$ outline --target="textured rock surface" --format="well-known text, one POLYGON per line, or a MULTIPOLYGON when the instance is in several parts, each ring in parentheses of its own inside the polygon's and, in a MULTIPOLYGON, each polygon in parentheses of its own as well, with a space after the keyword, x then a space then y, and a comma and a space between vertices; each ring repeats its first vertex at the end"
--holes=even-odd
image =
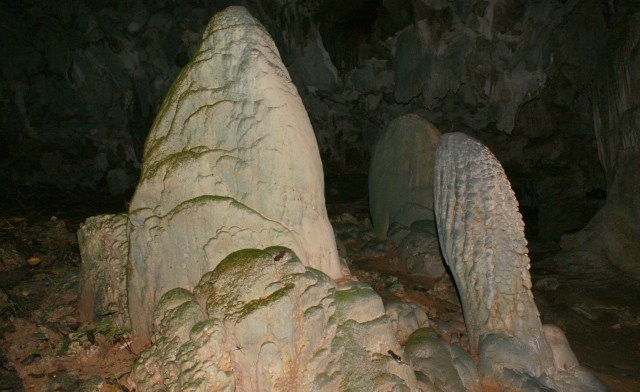
MULTIPOLYGON (((532 2, 387 0, 374 6, 367 0, 338 3, 334 0, 300 1, 280 0, 242 0, 271 33, 309 111, 330 185, 355 174, 366 178, 373 143, 392 118, 408 113, 419 113, 443 131, 468 130, 490 147, 508 172, 521 204, 528 231, 557 241, 563 233, 579 231, 604 203, 605 181, 597 159, 592 112, 593 93, 589 86, 598 67, 598 59, 609 57, 602 49, 614 47, 623 37, 617 33, 607 42, 619 17, 634 10, 629 1, 616 3, 588 0, 549 3, 532 2), (393 93, 408 85, 421 95, 407 103, 397 103, 393 93), (399 80, 394 80, 394 65, 419 63, 414 72, 399 72, 399 80), (334 81, 331 62, 338 67, 336 89, 315 88, 334 81), (319 66, 320 72, 308 73, 299 64, 319 66), (515 114, 513 132, 507 125, 515 114), (510 133, 497 132, 498 124, 510 133)), ((128 196, 137 183, 144 139, 172 81, 194 53, 209 17, 230 1, 189 0, 188 4, 169 0, 158 4, 139 1, 114 3, 83 0, 62 0, 25 6, 22 2, 8 2, 0 12, 0 40, 6 56, 0 57, 0 123, 5 124, 0 133, 0 178, 30 185, 47 184, 61 188, 90 188, 128 196)), ((366 182, 362 181, 357 193, 347 192, 351 197, 366 198, 366 182)))
POLYGON ((636 180, 640 171, 640 112, 638 108, 640 104, 640 78, 636 71, 640 65, 640 14, 636 14, 618 27, 619 34, 628 37, 624 45, 614 44, 595 86, 594 122, 596 131, 600 161, 604 169, 608 183, 606 203, 581 232, 564 238, 562 246, 567 251, 589 251, 611 263, 615 267, 640 280, 640 218, 640 182, 636 180))
POLYGON ((429 326, 429 320, 423 309, 414 303, 411 302, 396 301, 385 304, 385 311, 390 320, 398 342, 402 345, 404 345, 411 334, 420 328, 427 327, 429 326))
POLYGON ((243 250, 230 255, 212 271, 204 275, 193 293, 183 289, 171 290, 162 297, 154 314, 154 345, 141 354, 131 373, 131 386, 141 390, 206 390, 210 391, 237 390, 333 390, 368 391, 417 390, 417 383, 412 370, 407 364, 394 358, 389 352, 401 353, 380 298, 368 286, 353 283, 340 287, 326 275, 304 266, 290 250, 277 247, 264 250, 243 250))
POLYGON ((513 192, 500 164, 486 147, 474 139, 461 133, 452 133, 443 136, 437 152, 435 175, 435 204, 439 235, 444 256, 454 276, 460 295, 472 353, 478 356, 480 372, 485 376, 523 389, 563 386, 562 390, 605 389, 595 378, 587 380, 576 374, 555 367, 552 348, 545 336, 531 290, 531 283, 524 227, 513 192))
POLYGON ((433 218, 433 166, 436 148, 440 138, 440 132, 427 121, 416 115, 405 115, 392 121, 378 140, 372 155, 369 176, 369 200, 372 220, 376 234, 380 239, 386 238, 390 224, 395 222, 408 226, 415 221, 433 218))
POLYGON ((306 41, 302 46, 294 45, 291 49, 292 62, 288 65, 288 69, 297 85, 324 90, 332 90, 337 86, 338 80, 338 73, 323 45, 322 40, 318 31, 314 26, 310 32, 306 35, 306 41))
POLYGON ((478 371, 470 355, 458 346, 449 344, 437 336, 436 332, 429 328, 421 328, 414 332, 409 338, 405 346, 405 353, 412 364, 419 382, 425 391, 433 390, 447 392, 459 391, 478 392, 482 390, 478 371))
MULTIPOLYGON (((446 273, 445 265, 441 254, 437 234, 428 231, 418 230, 414 231, 412 230, 401 242, 398 249, 399 256, 403 263, 406 271, 416 276, 422 276, 431 279, 441 279, 446 273)), ((422 221, 431 223, 433 221, 422 221)))
POLYGON ((466 2, 436 2, 423 6, 425 17, 398 34, 395 48, 394 71, 396 84, 395 99, 403 103, 422 95, 425 106, 430 109, 445 104, 447 100, 456 102, 452 115, 461 117, 466 125, 472 128, 481 128, 494 120, 498 129, 509 133, 513 130, 519 106, 536 95, 545 83, 548 69, 552 62, 552 56, 547 43, 551 33, 571 7, 548 3, 533 3, 527 8, 514 3, 464 1, 466 2), (475 76, 483 73, 492 74, 489 81, 475 76), (433 14, 440 16, 442 27, 433 22, 433 14), (544 25, 531 22, 539 18, 546 20, 544 25))
POLYGON ((530 289, 529 262, 522 220, 518 211, 518 206, 505 174, 498 162, 487 148, 475 140, 461 133, 452 133, 443 136, 437 152, 435 179, 436 216, 440 241, 445 259, 451 270, 460 293, 473 355, 477 354, 483 335, 502 334, 509 336, 524 350, 531 344, 530 350, 535 353, 525 363, 534 374, 540 374, 552 367, 551 351, 543 336, 539 315, 530 289))
POLYGON ((228 254, 239 249, 280 245, 293 249, 303 262, 336 278, 341 276, 335 241, 324 203, 322 166, 311 126, 304 108, 268 34, 243 7, 230 7, 214 16, 204 34, 200 48, 175 82, 147 139, 141 178, 130 207, 130 274, 128 282, 130 309, 134 331, 148 337, 151 320, 150 308, 172 287, 193 288, 204 273, 212 269, 228 254))
POLYGON ((78 231, 78 241, 82 260, 80 276, 80 283, 78 299, 78 307, 81 318, 85 321, 97 321, 106 316, 113 320, 115 325, 122 326, 129 324, 129 315, 127 305, 126 268, 128 250, 127 229, 127 215, 122 213, 117 215, 102 215, 88 218, 78 231))

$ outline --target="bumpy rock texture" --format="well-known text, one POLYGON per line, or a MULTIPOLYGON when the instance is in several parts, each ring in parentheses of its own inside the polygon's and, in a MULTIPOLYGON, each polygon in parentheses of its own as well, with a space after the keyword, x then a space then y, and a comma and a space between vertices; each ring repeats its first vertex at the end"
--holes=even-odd
POLYGON ((230 255, 212 271, 204 275, 193 293, 183 289, 171 290, 162 297, 154 314, 154 346, 142 353, 131 373, 131 386, 141 390, 162 390, 253 391, 272 390, 303 391, 317 390, 336 391, 364 391, 417 390, 417 382, 410 366, 393 356, 402 354, 379 296, 366 285, 350 283, 340 287, 324 273, 305 267, 289 249, 276 247, 263 250, 243 250, 230 255))
POLYGON ((239 249, 280 245, 290 247, 305 264, 336 278, 342 276, 332 229, 327 218, 324 197, 322 166, 312 128, 305 110, 271 39, 266 31, 243 7, 230 7, 212 18, 204 34, 200 48, 175 82, 147 139, 141 178, 130 206, 129 229, 130 251, 128 285, 129 305, 133 330, 145 338, 150 335, 151 309, 165 292, 174 287, 193 288, 204 273, 211 270, 227 255, 239 249))
POLYGON ((425 391, 432 390, 446 392, 462 391, 469 392, 481 392, 480 379, 478 371, 470 355, 458 346, 449 344, 437 336, 436 332, 429 328, 422 328, 414 332, 409 338, 405 346, 405 351, 414 368, 418 380, 425 391))
POLYGON ((392 223, 399 223, 405 226, 410 226, 412 222, 426 219, 433 220, 433 172, 435 153, 440 137, 440 132, 430 123, 419 116, 410 114, 398 118, 392 121, 378 140, 372 155, 369 176, 369 201, 372 220, 377 237, 381 239, 386 238, 389 227, 392 223))
MULTIPOLYGON (((452 272, 460 294, 472 354, 478 356, 480 372, 486 377, 524 389, 533 390, 548 387, 564 390, 604 390, 603 386, 584 369, 571 369, 569 374, 554 364, 554 349, 559 352, 570 349, 562 345, 560 338, 554 340, 553 345, 546 338, 531 290, 527 244, 524 235, 524 227, 515 197, 503 169, 488 148, 462 132, 443 135, 437 152, 435 174, 435 205, 439 236, 444 256, 452 272)), ((553 332, 563 334, 558 330, 553 332)))
POLYGON ((81 268, 78 307, 81 318, 86 321, 97 321, 103 317, 108 316, 113 320, 115 325, 122 326, 129 324, 129 316, 127 308, 126 265, 128 252, 127 225, 127 215, 122 213, 117 215, 102 215, 88 218, 78 231, 78 240, 82 261, 81 268))
POLYGON ((390 320, 398 342, 402 345, 404 345, 411 334, 420 328, 429 326, 429 320, 423 309, 414 303, 410 302, 394 301, 389 303, 385 304, 385 311, 390 320))

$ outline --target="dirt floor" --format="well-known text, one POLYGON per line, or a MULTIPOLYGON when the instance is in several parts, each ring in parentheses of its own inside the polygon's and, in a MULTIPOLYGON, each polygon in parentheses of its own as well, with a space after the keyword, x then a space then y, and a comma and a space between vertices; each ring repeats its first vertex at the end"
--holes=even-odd
MULTIPOLYGON (((77 305, 78 280, 81 262, 75 234, 79 226, 87 217, 101 213, 125 211, 125 202, 86 195, 80 200, 74 195, 47 194, 46 190, 23 192, 14 190, 0 194, 0 391, 126 391, 126 379, 132 363, 142 348, 133 343, 128 330, 110 324, 107 318, 91 323, 81 323, 78 318, 77 305)), ((554 247, 542 246, 538 263, 535 251, 532 272, 543 319, 557 324, 564 329, 579 360, 593 371, 614 391, 640 391, 640 312, 634 303, 640 304, 640 292, 634 282, 607 280, 585 285, 585 279, 566 278, 566 271, 560 271, 549 261, 554 247), (581 290, 591 290, 591 296, 580 297, 581 290), (592 302, 581 307, 580 298, 587 298, 592 302), (620 290, 625 290, 624 300, 620 300, 620 290), (592 305, 594 300, 600 301, 598 306, 592 305)), ((464 323, 455 288, 449 278, 436 282, 427 282, 405 274, 391 245, 376 242, 370 232, 366 207, 363 203, 329 206, 335 226, 354 225, 353 234, 340 241, 353 275, 371 285, 386 301, 398 298, 415 302, 421 306, 444 338, 467 348, 464 323)))

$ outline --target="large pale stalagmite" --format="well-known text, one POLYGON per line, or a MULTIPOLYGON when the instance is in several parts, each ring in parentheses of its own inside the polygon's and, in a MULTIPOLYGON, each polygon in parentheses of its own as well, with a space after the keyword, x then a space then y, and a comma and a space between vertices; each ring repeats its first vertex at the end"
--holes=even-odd
POLYGON ((342 276, 332 230, 327 217, 324 199, 322 166, 314 134, 304 107, 271 39, 265 29, 243 7, 230 7, 214 16, 205 30, 200 47, 174 83, 154 123, 146 142, 141 178, 131 203, 129 232, 130 246, 128 284, 129 306, 133 330, 144 337, 150 337, 151 311, 162 294, 174 287, 192 289, 204 273, 211 270, 230 252, 245 248, 262 248, 273 245, 287 246, 295 251, 305 265, 321 270, 334 279, 342 276))

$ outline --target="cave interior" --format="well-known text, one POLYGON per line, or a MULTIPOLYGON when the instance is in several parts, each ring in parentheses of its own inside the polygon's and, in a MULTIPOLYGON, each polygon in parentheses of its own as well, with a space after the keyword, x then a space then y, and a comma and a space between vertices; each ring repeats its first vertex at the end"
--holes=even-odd
POLYGON ((354 276, 372 286, 385 302, 397 299, 416 301, 434 321, 449 325, 449 340, 465 346, 465 331, 455 286, 448 286, 451 302, 428 297, 438 285, 435 279, 423 279, 397 267, 398 250, 371 237, 368 179, 373 149, 391 120, 410 113, 425 119, 443 134, 460 131, 482 142, 498 159, 512 185, 525 226, 534 296, 543 322, 556 324, 564 331, 579 361, 613 391, 640 391, 640 4, 634 0, 554 0, 538 2, 515 0, 186 0, 105 0, 21 1, 1 0, 0 7, 0 264, 0 390, 40 390, 50 383, 52 390, 75 390, 84 384, 125 388, 123 378, 139 351, 126 335, 98 321, 82 323, 77 312, 80 257, 76 233, 87 217, 126 212, 139 180, 147 136, 176 77, 195 54, 210 17, 231 5, 243 5, 268 30, 309 115, 322 161, 326 206, 340 248, 354 276))

